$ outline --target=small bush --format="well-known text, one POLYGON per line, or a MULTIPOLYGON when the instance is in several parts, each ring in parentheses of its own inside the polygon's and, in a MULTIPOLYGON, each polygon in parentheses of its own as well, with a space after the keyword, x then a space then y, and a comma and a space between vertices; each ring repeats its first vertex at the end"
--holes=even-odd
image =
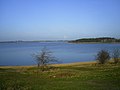
POLYGON ((115 64, 119 63, 120 57, 120 50, 118 49, 114 49, 113 54, 112 52, 112 57, 114 61, 115 64))
POLYGON ((102 50, 98 52, 96 58, 96 59, 99 63, 100 64, 104 64, 110 59, 110 55, 108 51, 106 50, 102 50))

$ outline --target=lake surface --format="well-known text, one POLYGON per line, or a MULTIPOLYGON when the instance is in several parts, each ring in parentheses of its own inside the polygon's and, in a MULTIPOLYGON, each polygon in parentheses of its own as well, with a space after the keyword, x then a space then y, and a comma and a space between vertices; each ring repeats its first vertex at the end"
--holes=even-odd
POLYGON ((52 51, 54 56, 58 58, 58 60, 62 63, 67 63, 78 62, 93 61, 95 60, 95 56, 99 50, 104 49, 111 51, 116 48, 120 49, 120 44, 75 44, 64 42, 28 42, 24 43, 26 42, 23 42, 19 43, 0 43, 0 65, 32 65, 36 64, 34 57, 33 59, 33 54, 34 54, 40 51, 44 46, 48 48, 51 52, 52 51))

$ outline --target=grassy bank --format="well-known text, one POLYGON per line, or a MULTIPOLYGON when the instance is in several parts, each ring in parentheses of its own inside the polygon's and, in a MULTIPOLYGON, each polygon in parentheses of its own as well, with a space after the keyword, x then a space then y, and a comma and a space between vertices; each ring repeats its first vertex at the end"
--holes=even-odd
POLYGON ((0 67, 0 90, 120 90, 120 64, 114 65, 116 64, 111 64, 99 65, 94 62, 84 62, 80 63, 64 64, 62 64, 50 65, 48 70, 43 72, 35 66, 12 66, 0 67))

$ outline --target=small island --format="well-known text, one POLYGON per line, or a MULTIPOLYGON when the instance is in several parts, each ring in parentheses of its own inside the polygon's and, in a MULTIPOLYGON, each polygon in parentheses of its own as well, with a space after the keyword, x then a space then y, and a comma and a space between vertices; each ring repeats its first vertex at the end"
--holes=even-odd
POLYGON ((120 43, 120 39, 113 38, 109 37, 100 37, 98 38, 84 38, 70 41, 67 42, 71 43, 120 43))

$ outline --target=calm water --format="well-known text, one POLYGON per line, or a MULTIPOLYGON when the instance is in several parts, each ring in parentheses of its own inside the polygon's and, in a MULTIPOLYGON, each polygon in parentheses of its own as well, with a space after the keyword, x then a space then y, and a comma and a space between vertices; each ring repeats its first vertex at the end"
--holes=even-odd
POLYGON ((42 48, 45 46, 51 51, 52 51, 54 56, 58 58, 62 63, 81 62, 87 61, 91 61, 95 60, 95 56, 98 51, 102 49, 106 49, 110 51, 116 48, 119 48, 120 50, 120 44, 73 44, 65 42, 30 42, 32 43, 28 42, 30 43, 0 43, 0 65, 31 65, 36 64, 36 63, 32 55, 35 53, 39 52, 41 49, 42 48))

